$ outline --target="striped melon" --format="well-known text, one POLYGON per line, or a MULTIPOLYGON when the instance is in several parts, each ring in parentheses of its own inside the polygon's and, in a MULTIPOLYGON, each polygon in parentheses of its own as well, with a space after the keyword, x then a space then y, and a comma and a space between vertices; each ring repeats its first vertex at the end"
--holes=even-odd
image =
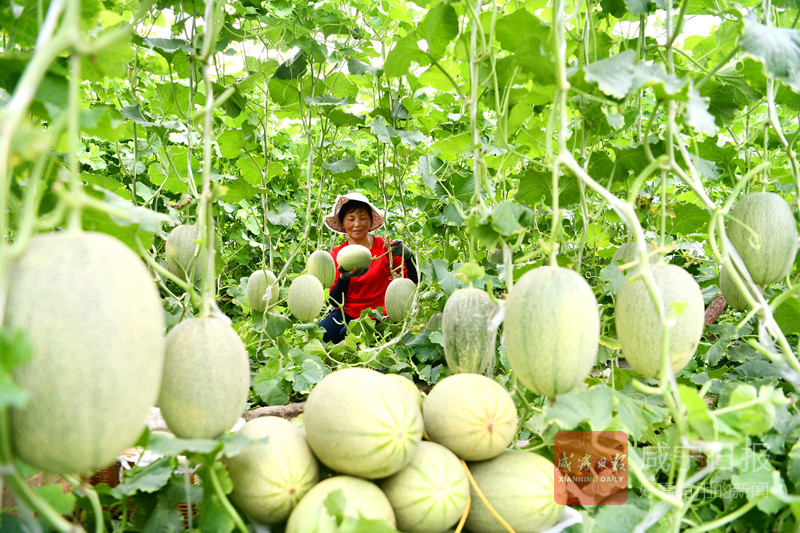
POLYGON ((348 476, 336 476, 327 479, 314 486, 302 499, 291 514, 285 528, 285 533, 336 533, 342 530, 337 526, 336 520, 325 505, 325 501, 332 493, 339 492, 344 499, 344 510, 345 522, 349 519, 356 519, 360 516, 370 520, 381 520, 394 527, 397 523, 390 503, 384 493, 373 483, 366 480, 348 476))
POLYGON ((388 498, 394 510, 399 530, 405 533, 440 533, 455 525, 463 513, 470 493, 469 482, 460 460, 448 449, 436 443, 423 441, 409 464, 396 474, 378 483, 388 498))
POLYGON ((187 274, 193 273, 193 280, 199 279, 203 270, 207 264, 206 258, 208 254, 203 254, 203 258, 199 261, 195 259, 195 253, 201 237, 199 227, 194 225, 179 225, 172 230, 168 236, 165 248, 166 259, 169 271, 183 280, 187 280, 187 274))
POLYGON ((746 266, 753 280, 758 284, 767 284, 777 281, 790 273, 797 251, 798 230, 795 218, 787 204, 779 195, 772 193, 751 193, 737 202, 731 211, 727 228, 727 235, 746 266))
POLYGON ((742 311, 748 309, 749 305, 745 297, 736 285, 725 267, 721 267, 719 276, 720 290, 727 304, 736 309, 742 311))
MULTIPOLYGON (((531 452, 516 450, 506 450, 496 458, 482 462, 469 464, 470 472, 484 496, 498 514, 504 518, 516 533, 537 533, 552 527, 562 515, 564 507, 556 503, 554 497, 554 465, 550 460, 531 452)), ((490 512, 478 495, 474 488, 470 485, 471 505, 465 526, 472 532, 491 533, 507 533, 506 529, 490 512)))
POLYGON ((482 461, 495 457, 508 447, 516 433, 517 425, 517 414, 515 405, 510 395, 505 388, 493 380, 481 375, 465 373, 451 375, 438 382, 429 393, 423 405, 423 414, 425 431, 430 440, 446 447, 461 458, 470 461, 482 461))
POLYGON ((332 469, 342 473, 372 479, 386 477, 402 469, 411 459, 422 436, 422 417, 417 403, 403 387, 377 371, 360 368, 348 368, 331 373, 318 383, 309 396, 305 407, 304 425, 309 444, 319 460, 332 469))
MULTIPOLYGON (((624 284, 618 294, 616 305, 616 327, 622 354, 636 371, 653 379, 660 376, 663 327, 645 282, 640 278, 631 283, 624 284)), ((663 299, 665 316, 669 317, 673 312, 670 303, 683 304, 686 308, 669 333, 669 355, 672 368, 676 373, 683 369, 695 353, 704 327, 704 302, 700 288, 692 276, 680 267, 668 263, 651 266, 652 275, 663 299)))
POLYGON ((318 316, 324 305, 324 290, 319 280, 314 275, 306 274, 298 277, 293 281, 288 292, 288 305, 292 314, 299 320, 304 322, 308 322, 314 320, 318 316))
POLYGON ((509 363, 521 382, 533 392, 551 397, 570 392, 583 383, 596 361, 600 332, 600 318, 594 293, 584 278, 573 270, 560 267, 540 267, 525 273, 513 287, 507 297, 504 332, 509 363))
POLYGON ((256 312, 263 313, 268 307, 272 307, 279 301, 280 289, 275 276, 271 271, 259 269, 253 272, 248 280, 247 287, 247 296, 252 309, 256 312), (270 297, 265 300, 268 288, 271 285, 270 297))
POLYGON ((385 307, 390 319, 395 322, 401 322, 405 320, 411 310, 416 290, 416 284, 408 278, 397 278, 390 282, 386 290, 385 297, 385 307))
POLYGON ((346 271, 350 271, 356 268, 360 269, 365 267, 369 267, 372 259, 371 253, 369 249, 360 245, 349 244, 339 250, 336 260, 339 266, 346 271))
POLYGON ((316 277, 321 283, 324 289, 331 288, 335 280, 336 272, 336 267, 331 254, 323 250, 319 250, 312 253, 307 262, 307 273, 316 277))
POLYGON ((107 466, 126 448, 132 446, 143 431, 148 414, 158 395, 164 360, 164 312, 151 275, 137 256, 126 246, 114 238, 101 233, 57 233, 33 237, 22 255, 9 265, 7 298, 3 320, 4 328, 25 330, 34 346, 31 360, 13 371, 14 381, 29 392, 30 399, 23 409, 10 409, 10 436, 16 455, 36 468, 55 473, 85 472, 107 466))
POLYGON ((158 402, 163 417, 171 431, 177 436, 183 438, 216 438, 233 427, 244 410, 250 388, 250 375, 249 356, 239 336, 227 322, 215 317, 187 319, 175 326, 168 335, 164 368, 164 376, 158 402))
POLYGON ((233 490, 230 496, 234 504, 252 519, 261 523, 272 524, 286 520, 298 502, 319 481, 319 468, 302 431, 291 422, 282 418, 266 416, 250 420, 237 432, 252 440, 266 440, 224 460, 233 484, 233 490))
POLYGON ((474 288, 464 288, 454 292, 446 302, 443 313, 442 329, 446 362, 453 373, 469 372, 474 373, 483 373, 493 360, 494 356, 496 334, 490 335, 488 331, 489 323, 496 310, 496 306, 485 292, 474 288))

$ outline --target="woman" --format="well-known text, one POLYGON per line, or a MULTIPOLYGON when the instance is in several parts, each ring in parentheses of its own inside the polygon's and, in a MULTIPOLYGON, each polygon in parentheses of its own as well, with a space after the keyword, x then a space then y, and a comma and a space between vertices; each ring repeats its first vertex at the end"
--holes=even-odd
POLYGON ((386 289, 393 278, 392 271, 399 272, 402 264, 402 274, 415 282, 419 282, 411 251, 398 240, 388 240, 369 234, 383 225, 383 218, 365 196, 359 193, 350 193, 340 196, 337 200, 332 213, 325 220, 326 225, 334 232, 345 234, 349 237, 345 242, 333 248, 331 254, 337 267, 337 273, 335 283, 331 289, 329 301, 335 309, 318 324, 326 330, 323 340, 338 343, 343 340, 347 332, 346 324, 360 316, 363 310, 384 307, 384 298, 386 289), (369 267, 344 272, 338 264, 337 257, 340 250, 346 246, 355 244, 364 246, 371 251, 372 257, 377 259, 372 261, 369 267))

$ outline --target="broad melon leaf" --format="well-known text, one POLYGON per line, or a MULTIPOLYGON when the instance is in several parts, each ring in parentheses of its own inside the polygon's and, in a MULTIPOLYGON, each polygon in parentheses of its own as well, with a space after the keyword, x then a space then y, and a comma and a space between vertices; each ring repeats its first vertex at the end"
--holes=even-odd
POLYGON ((347 98, 337 98, 333 96, 327 95, 322 95, 318 97, 305 96, 305 102, 314 105, 326 107, 335 106, 339 106, 347 104, 347 98))
POLYGON ((444 292, 448 294, 452 294, 456 290, 462 286, 453 273, 449 269, 449 265, 441 259, 437 259, 433 261, 433 276, 436 282, 437 281, 444 292))
POLYGON ((759 23, 752 13, 751 13, 742 19, 742 27, 739 42, 742 51, 746 54, 762 63, 765 73, 784 82, 796 92, 800 92, 800 30, 775 27, 768 27, 759 23))
POLYGON ((426 62, 426 55, 418 46, 417 41, 421 38, 415 33, 411 33, 397 42, 395 46, 389 53, 384 64, 384 70, 387 77, 398 77, 406 75, 408 73, 412 60, 421 63, 426 62))
POLYGON ((663 63, 657 63, 650 65, 640 62, 635 65, 633 83, 633 89, 639 89, 645 87, 652 87, 660 99, 668 100, 672 99, 685 100, 687 96, 688 88, 687 80, 678 78, 675 74, 668 74, 663 63))
POLYGON ((243 131, 239 129, 231 129, 227 130, 217 137, 217 141, 220 153, 223 157, 231 159, 238 157, 242 150, 246 149, 246 144, 243 131))
POLYGON ((426 14, 419 24, 416 33, 418 39, 425 39, 428 45, 428 50, 431 56, 437 60, 442 58, 449 43, 458 35, 459 29, 459 19, 455 10, 450 3, 440 2, 426 14))
POLYGON ((798 441, 793 446, 788 456, 787 472, 787 476, 792 483, 797 487, 800 487, 800 441, 798 441))
POLYGON ((515 52, 522 41, 528 34, 533 33, 538 35, 540 39, 546 39, 550 32, 550 28, 546 25, 537 17, 525 9, 517 9, 516 11, 497 20, 495 28, 495 37, 500 42, 501 48, 509 52, 515 52))
POLYGON ((330 171, 333 174, 341 174, 348 173, 353 170, 357 168, 357 164, 353 155, 346 158, 332 163, 323 162, 323 167, 330 171))
POLYGON ((392 127, 385 124, 383 117, 378 116, 373 122, 371 126, 371 132, 376 135, 379 141, 385 143, 391 142, 391 138, 398 136, 398 132, 392 127))
MULTIPOLYGON (((772 427, 775 419, 775 404, 769 401, 721 414, 720 418, 730 426, 749 435, 757 435, 768 432, 772 427)), ((760 396, 756 388, 748 384, 738 384, 730 395, 727 407, 731 407, 755 400, 760 396)))
POLYGON ((168 457, 173 457, 186 452, 205 454, 210 453, 219 446, 219 441, 208 439, 183 439, 171 436, 158 432, 151 433, 147 448, 154 453, 168 457))
POLYGON ((369 74, 373 75, 377 73, 379 69, 373 67, 355 59, 351 58, 347 60, 348 72, 352 75, 360 75, 369 74))
POLYGON ((709 136, 716 135, 718 128, 716 125, 714 116, 708 111, 710 99, 706 97, 701 96, 698 90, 692 87, 689 91, 688 100, 686 106, 686 123, 699 132, 709 136))
POLYGON ((235 204, 242 200, 248 200, 257 194, 263 194, 268 192, 268 190, 255 187, 242 178, 237 178, 224 184, 227 190, 221 197, 223 201, 230 203, 235 204))
POLYGON ((601 91, 608 95, 618 99, 624 98, 630 91, 633 84, 633 80, 635 53, 629 49, 617 55, 589 64, 584 67, 586 82, 597 82, 601 91))
MULTIPOLYGON (((552 176, 550 172, 543 172, 531 169, 521 176, 516 200, 530 206, 534 205, 538 202, 543 199, 546 204, 552 204, 552 176)), ((559 203, 562 207, 575 204, 580 201, 580 191, 577 178, 571 175, 561 175, 559 178, 559 203)))
POLYGON ((142 113, 138 104, 124 107, 120 110, 120 115, 125 118, 132 120, 136 123, 146 127, 154 126, 155 124, 144 117, 142 113))
POLYGON ((710 220, 710 213, 705 209, 694 204, 687 203, 674 205, 672 207, 675 217, 670 219, 671 223, 669 230, 670 233, 677 233, 687 236, 695 234, 702 234, 707 232, 708 224, 710 220))
POLYGON ((774 312, 774 318, 785 335, 788 335, 800 333, 800 302, 796 295, 792 295, 782 303, 774 312))
POLYGON ((69 492, 65 494, 62 489, 64 488, 61 484, 55 483, 53 484, 40 487, 33 489, 36 494, 42 498, 58 513, 63 515, 71 513, 77 499, 73 493, 69 492))
POLYGON ((633 15, 637 16, 646 15, 655 9, 656 5, 652 0, 624 0, 625 6, 633 15))
POLYGON ((463 133, 458 135, 452 135, 436 141, 431 147, 432 148, 440 150, 442 154, 451 155, 456 155, 465 151, 472 143, 471 133, 463 133))
POLYGON ((545 410, 545 420, 557 423, 561 430, 570 430, 576 428, 585 421, 589 424, 590 428, 595 431, 602 431, 611 426, 614 418, 613 413, 615 405, 614 398, 610 388, 602 385, 576 393, 565 394, 557 397, 554 405, 545 410))
POLYGON ((282 225, 286 227, 290 227, 296 223, 297 217, 294 208, 286 203, 279 203, 274 210, 267 211, 266 215, 269 222, 275 225, 282 225))
POLYGON ((172 475, 178 461, 173 457, 162 457, 151 464, 143 468, 135 468, 130 476, 114 489, 119 493, 125 495, 130 495, 138 491, 149 493, 157 491, 166 485, 172 475))
POLYGON ((260 158, 248 157, 244 157, 236 160, 236 167, 240 169, 243 178, 252 185, 257 186, 261 185, 261 179, 264 171, 263 162, 260 158))
POLYGON ((418 143, 426 141, 427 137, 418 130, 404 131, 400 130, 398 133, 401 143, 413 149, 418 145, 418 143))

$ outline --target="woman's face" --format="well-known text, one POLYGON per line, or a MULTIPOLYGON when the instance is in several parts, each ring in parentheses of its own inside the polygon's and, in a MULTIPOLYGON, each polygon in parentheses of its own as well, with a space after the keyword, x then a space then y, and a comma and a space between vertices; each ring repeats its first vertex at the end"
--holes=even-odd
POLYGON ((371 224, 371 220, 368 212, 364 209, 357 209, 346 214, 343 220, 343 226, 348 236, 353 239, 359 241, 365 238, 368 234, 371 224))

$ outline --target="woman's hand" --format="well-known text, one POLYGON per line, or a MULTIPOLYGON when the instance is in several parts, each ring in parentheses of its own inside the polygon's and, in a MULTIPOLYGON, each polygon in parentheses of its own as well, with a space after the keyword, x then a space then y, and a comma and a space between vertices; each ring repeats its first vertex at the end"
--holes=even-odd
POLYGON ((364 267, 360 269, 355 268, 351 271, 346 271, 339 265, 338 269, 343 279, 348 280, 354 277, 359 277, 364 275, 369 269, 369 267, 364 267))
POLYGON ((403 257, 407 262, 413 258, 413 255, 411 251, 408 247, 404 246, 403 242, 399 240, 389 240, 390 247, 392 255, 396 257, 403 257))

